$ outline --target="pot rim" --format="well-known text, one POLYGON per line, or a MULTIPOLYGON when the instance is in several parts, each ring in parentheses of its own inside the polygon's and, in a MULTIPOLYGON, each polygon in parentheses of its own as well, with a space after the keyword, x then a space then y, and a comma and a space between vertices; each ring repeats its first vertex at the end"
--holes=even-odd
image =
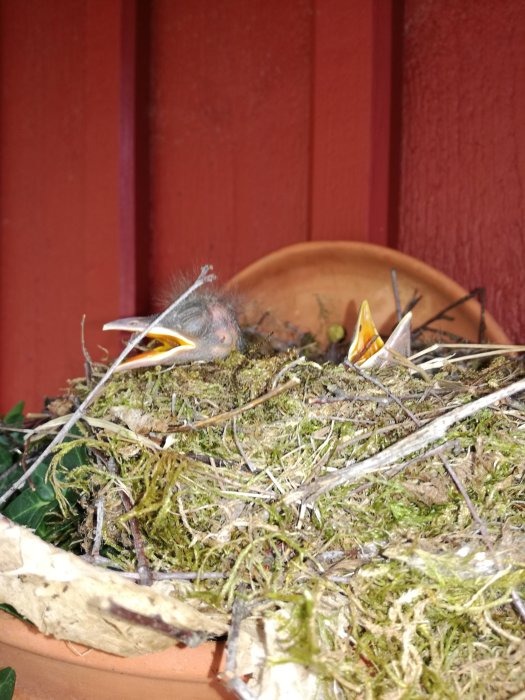
MULTIPOLYGON (((403 271, 412 276, 422 276, 451 299, 459 299, 469 292, 444 273, 419 259, 395 249, 367 242, 333 240, 331 241, 311 241, 295 243, 278 249, 256 260, 232 277, 226 285, 227 289, 243 291, 256 279, 267 274, 268 270, 281 268, 285 265, 290 266, 297 260, 304 261, 305 257, 312 261, 318 261, 322 255, 337 257, 351 253, 365 257, 395 268, 398 272, 403 271)), ((485 310, 486 333, 491 342, 497 344, 511 344, 511 340, 489 311, 485 310)), ((462 305, 462 312, 475 322, 479 317, 481 307, 478 301, 473 298, 462 305)))
POLYGON ((0 647, 4 645, 69 664, 105 671, 109 671, 138 676, 154 676, 160 679, 170 679, 174 677, 191 681, 196 679, 207 683, 219 673, 224 663, 224 642, 206 642, 195 648, 180 647, 175 645, 162 651, 131 657, 121 657, 72 642, 61 640, 43 634, 34 626, 0 609, 0 647))

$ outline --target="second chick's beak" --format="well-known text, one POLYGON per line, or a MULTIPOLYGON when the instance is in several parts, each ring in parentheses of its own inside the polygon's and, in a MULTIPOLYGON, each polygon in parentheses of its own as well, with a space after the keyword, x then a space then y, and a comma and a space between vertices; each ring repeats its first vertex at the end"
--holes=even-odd
MULTIPOLYGON (((208 292, 193 295, 176 307, 173 312, 163 319, 161 324, 153 326, 146 337, 154 341, 152 347, 124 360, 117 369, 133 369, 147 366, 185 364, 195 361, 210 361, 227 357, 232 351, 241 347, 241 332, 232 308, 216 294, 208 292)), ((138 333, 144 330, 155 317, 149 316, 119 319, 105 324, 102 330, 115 330, 138 333)))
POLYGON ((405 314, 385 342, 381 338, 372 317, 368 301, 364 300, 361 304, 354 334, 347 355, 346 362, 350 364, 356 364, 366 368, 386 366, 391 363, 396 354, 407 358, 411 351, 411 326, 412 312, 405 314))

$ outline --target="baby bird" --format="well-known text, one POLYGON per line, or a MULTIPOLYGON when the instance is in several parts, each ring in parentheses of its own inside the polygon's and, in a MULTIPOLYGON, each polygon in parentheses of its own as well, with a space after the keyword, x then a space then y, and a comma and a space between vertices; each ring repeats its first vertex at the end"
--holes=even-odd
MULTIPOLYGON (((227 357, 233 350, 241 348, 242 342, 241 332, 234 311, 227 301, 216 292, 203 291, 192 294, 163 319, 160 325, 154 325, 146 337, 156 341, 154 345, 148 349, 125 359, 117 369, 121 370, 160 365, 172 365, 189 363, 195 361, 210 361, 227 357)), ((143 317, 130 317, 116 320, 105 324, 102 330, 115 330, 136 333, 143 331, 154 319, 155 315, 143 317)))

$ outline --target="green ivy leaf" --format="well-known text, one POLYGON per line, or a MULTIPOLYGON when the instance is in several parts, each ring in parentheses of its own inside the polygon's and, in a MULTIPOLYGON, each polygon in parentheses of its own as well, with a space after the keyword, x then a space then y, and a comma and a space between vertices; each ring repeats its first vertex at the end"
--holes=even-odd
POLYGON ((16 678, 15 670, 9 667, 0 670, 0 700, 9 700, 13 697, 16 678))
POLYGON ((13 463, 13 459, 10 450, 2 444, 0 442, 0 472, 2 472, 10 467, 13 463))
POLYGON ((3 603, 1 604, 0 605, 0 610, 7 612, 7 613, 16 617, 23 621, 33 624, 32 622, 23 616, 13 607, 7 604, 3 603))
POLYGON ((49 509, 50 504, 55 500, 53 490, 51 489, 51 498, 44 498, 36 491, 25 491, 12 502, 4 511, 5 515, 12 520, 29 528, 36 530, 40 525, 49 509))
POLYGON ((4 493, 12 484, 20 478, 23 472, 22 467, 18 464, 17 468, 10 471, 7 475, 0 474, 0 494, 4 493))
POLYGON ((24 402, 20 401, 14 406, 8 412, 4 417, 3 421, 5 425, 12 426, 18 426, 23 424, 24 417, 23 414, 24 406, 24 402))
MULTIPOLYGON (((74 518, 64 521, 61 511, 61 506, 56 496, 53 485, 46 478, 52 456, 39 466, 31 476, 30 483, 26 483, 18 494, 14 495, 6 506, 0 511, 13 521, 32 529, 39 536, 44 540, 57 543, 70 535, 74 518)), ((83 443, 67 445, 68 439, 63 446, 63 451, 60 458, 60 465, 63 470, 68 471, 86 463, 88 457, 86 449, 83 443)), ((21 476, 21 468, 14 469, 7 478, 2 479, 2 471, 6 471, 2 466, 2 458, 4 455, 7 464, 7 455, 2 454, 2 443, 0 440, 0 493, 4 492, 21 476)), ((62 491, 62 495, 74 509, 78 496, 73 490, 62 491)), ((21 416, 23 404, 19 404, 10 412, 12 421, 17 420, 17 415, 21 416)), ((82 436, 76 425, 71 431, 72 435, 82 436)))
POLYGON ((33 490, 27 487, 7 505, 3 512, 7 517, 18 523, 35 530, 39 527, 46 514, 57 505, 54 489, 50 484, 45 482, 45 476, 48 466, 44 461, 37 469, 32 476, 32 482, 36 488, 33 490))

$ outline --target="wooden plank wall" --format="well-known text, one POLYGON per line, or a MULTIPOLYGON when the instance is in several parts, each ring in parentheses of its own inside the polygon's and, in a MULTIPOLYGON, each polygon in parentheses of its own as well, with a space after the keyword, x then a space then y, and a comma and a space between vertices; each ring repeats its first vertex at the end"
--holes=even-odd
POLYGON ((121 280, 126 278, 122 248, 126 248, 121 220, 121 161, 127 146, 121 138, 121 113, 128 108, 121 103, 123 68, 122 9, 119 2, 72 0, 29 0, 25 2, 2 0, 0 7, 0 68, 1 72, 0 153, 0 206, 1 226, 0 249, 0 375, 2 411, 23 398, 31 409, 39 409, 44 394, 52 394, 65 384, 66 377, 78 375, 83 369, 80 326, 84 313, 89 350, 98 355, 97 342, 103 342, 99 329, 105 318, 133 308, 120 294, 121 280))
POLYGON ((399 166, 400 204, 399 248, 437 267, 468 289, 482 285, 486 287, 488 307, 515 341, 525 341, 525 291, 523 265, 525 250, 525 4, 520 0, 405 0, 403 49, 401 162, 399 166))
POLYGON ((101 333, 104 320, 149 310, 175 274, 211 260, 223 280, 265 253, 295 241, 336 238, 387 243, 427 260, 467 286, 487 284, 491 309, 515 339, 525 335, 518 309, 524 300, 518 256, 523 250, 524 102, 522 80, 525 57, 523 2, 455 0, 178 0, 0 0, 0 412, 22 398, 32 410, 81 371, 80 320, 86 314, 86 346, 99 359, 101 343, 115 353, 118 341, 101 333))
POLYGON ((39 409, 43 396, 55 394, 69 377, 83 372, 79 322, 86 313, 86 345, 93 357, 101 357, 100 344, 115 352, 117 340, 101 334, 104 320, 149 309, 175 273, 212 261, 223 281, 260 256, 283 245, 312 238, 386 239, 387 193, 384 172, 388 165, 388 138, 373 138, 375 110, 388 104, 389 68, 390 0, 252 0, 183 0, 0 0, 2 97, 0 134, 2 191, 0 383, 2 411, 23 397, 31 409, 39 409), (385 190, 375 191, 373 208, 370 181, 374 176, 385 190), (376 71, 377 59, 386 61, 386 71, 376 71), (374 232, 370 224, 370 210, 374 212, 374 232), (376 144, 384 151, 378 159, 376 144))
POLYGON ((154 289, 162 290, 174 269, 193 269, 199 262, 212 260, 224 281, 250 262, 286 244, 312 239, 386 240, 388 198, 389 134, 375 118, 375 112, 388 113, 390 62, 390 1, 336 0, 268 0, 199 2, 158 0, 152 6, 151 77, 151 237, 150 280, 154 289))

